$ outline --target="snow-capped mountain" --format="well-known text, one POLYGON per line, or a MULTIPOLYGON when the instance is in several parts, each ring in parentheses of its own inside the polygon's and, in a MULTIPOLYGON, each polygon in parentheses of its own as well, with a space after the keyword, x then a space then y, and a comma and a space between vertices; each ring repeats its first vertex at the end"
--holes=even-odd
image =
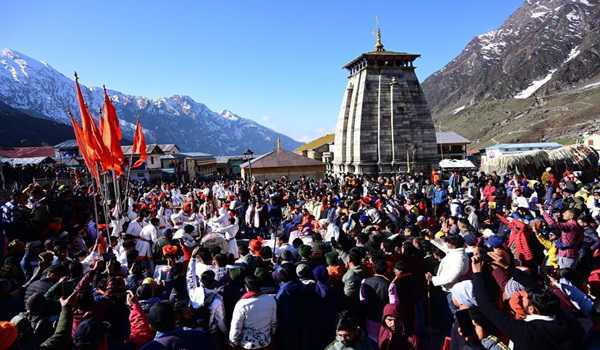
MULTIPOLYGON (((109 94, 117 110, 123 131, 127 138, 132 139, 135 123, 138 117, 145 128, 147 142, 174 143, 187 151, 199 151, 222 155, 242 154, 248 147, 256 153, 264 153, 273 149, 276 138, 280 137, 284 148, 291 149, 296 148, 300 143, 284 135, 278 133, 251 120, 243 118, 227 110, 218 113, 211 110, 205 105, 194 101, 191 97, 177 95, 155 99, 125 94, 118 91, 109 90, 109 94)), ((10 106, 25 111, 34 116, 58 121, 65 124, 69 123, 66 111, 70 109, 78 116, 78 108, 75 96, 74 81, 56 70, 47 64, 10 49, 3 49, 0 53, 0 100, 10 106)), ((103 88, 94 87, 88 88, 82 84, 82 90, 91 112, 98 116, 103 100, 103 88)))
POLYGON ((426 79, 422 85, 434 115, 445 114, 453 115, 453 111, 461 111, 482 101, 516 99, 526 99, 532 97, 538 97, 592 84, 600 80, 600 0, 528 0, 511 15, 500 28, 473 38, 461 53, 443 68, 426 79))

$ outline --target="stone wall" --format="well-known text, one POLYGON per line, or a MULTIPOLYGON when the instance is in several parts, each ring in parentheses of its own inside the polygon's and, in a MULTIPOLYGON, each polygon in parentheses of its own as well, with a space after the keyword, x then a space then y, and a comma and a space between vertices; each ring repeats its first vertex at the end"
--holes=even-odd
POLYGON ((413 68, 370 64, 349 77, 336 127, 334 162, 334 171, 362 174, 392 173, 410 171, 427 171, 438 161, 437 146, 434 126, 426 100, 413 68))

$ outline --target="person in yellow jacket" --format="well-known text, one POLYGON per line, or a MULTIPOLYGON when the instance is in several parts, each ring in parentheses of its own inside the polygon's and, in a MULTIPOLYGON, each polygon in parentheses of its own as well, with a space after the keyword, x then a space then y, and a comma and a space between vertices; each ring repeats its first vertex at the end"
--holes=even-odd
POLYGON ((558 237, 554 232, 550 232, 548 238, 545 238, 541 232, 535 232, 536 236, 538 240, 544 248, 544 253, 546 257, 545 262, 546 260, 546 266, 550 266, 554 268, 558 268, 558 261, 557 256, 558 250, 554 242, 555 242, 558 237))

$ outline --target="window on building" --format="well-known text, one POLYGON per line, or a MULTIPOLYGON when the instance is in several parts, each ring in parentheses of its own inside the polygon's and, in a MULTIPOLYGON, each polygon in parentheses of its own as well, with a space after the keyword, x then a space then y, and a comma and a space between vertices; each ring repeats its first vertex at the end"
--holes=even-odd
POLYGON ((150 157, 150 164, 152 164, 153 166, 154 162, 154 157, 150 157))

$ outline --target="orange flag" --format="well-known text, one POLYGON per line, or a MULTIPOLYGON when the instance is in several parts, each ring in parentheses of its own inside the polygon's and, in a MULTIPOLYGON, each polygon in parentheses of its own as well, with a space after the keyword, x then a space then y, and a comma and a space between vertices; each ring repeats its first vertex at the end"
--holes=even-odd
POLYGON ((121 148, 122 133, 120 127, 116 111, 107 93, 106 87, 104 90, 104 103, 102 111, 102 116, 100 120, 99 127, 103 144, 109 152, 108 156, 110 157, 111 161, 110 169, 114 170, 117 175, 121 175, 123 172, 122 164, 124 159, 124 155, 121 148))
POLYGON ((133 164, 132 168, 136 168, 140 166, 144 163, 147 158, 146 146, 143 131, 142 126, 139 119, 136 124, 136 128, 134 136, 134 140, 132 148, 132 154, 140 154, 140 158, 133 164))
POLYGON ((95 180, 98 186, 100 186, 100 182, 98 170, 94 161, 93 162, 89 153, 89 148, 85 147, 82 128, 75 119, 69 112, 71 123, 73 127, 75 136, 79 149, 81 155, 87 168, 91 175, 95 180))
POLYGON ((102 137, 88 109, 82 94, 77 75, 75 75, 76 81, 76 92, 79 105, 82 124, 83 148, 85 148, 90 156, 93 162, 99 161, 102 165, 103 170, 107 170, 111 168, 111 161, 109 152, 104 145, 102 141, 102 137))

